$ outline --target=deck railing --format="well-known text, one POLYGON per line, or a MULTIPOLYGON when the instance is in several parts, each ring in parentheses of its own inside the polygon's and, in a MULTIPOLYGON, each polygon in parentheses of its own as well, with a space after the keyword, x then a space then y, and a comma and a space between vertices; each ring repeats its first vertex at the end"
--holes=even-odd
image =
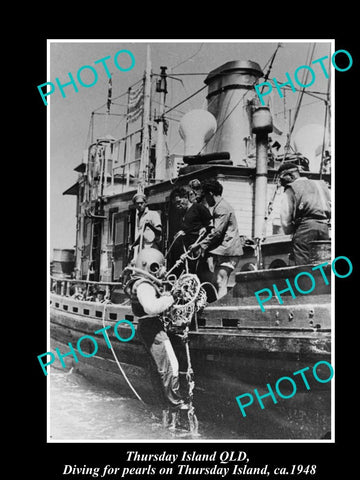
POLYGON ((58 295, 76 298, 88 301, 96 301, 97 295, 102 294, 104 299, 109 297, 110 299, 111 287, 121 286, 120 282, 110 282, 94 281, 77 279, 63 278, 50 276, 50 291, 58 295))

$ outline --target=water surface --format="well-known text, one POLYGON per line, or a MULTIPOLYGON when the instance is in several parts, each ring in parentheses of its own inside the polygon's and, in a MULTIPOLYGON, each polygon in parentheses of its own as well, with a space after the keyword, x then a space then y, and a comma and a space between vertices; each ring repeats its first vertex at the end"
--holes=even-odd
POLYGON ((183 440, 192 442, 197 441, 223 439, 240 439, 237 434, 220 425, 214 425, 199 422, 199 436, 192 436, 184 432, 171 432, 162 426, 160 411, 148 405, 144 406, 141 402, 134 398, 122 397, 115 393, 93 384, 79 374, 56 369, 52 369, 50 374, 49 425, 50 441, 116 441, 137 440, 152 441, 171 440, 176 441, 183 440))

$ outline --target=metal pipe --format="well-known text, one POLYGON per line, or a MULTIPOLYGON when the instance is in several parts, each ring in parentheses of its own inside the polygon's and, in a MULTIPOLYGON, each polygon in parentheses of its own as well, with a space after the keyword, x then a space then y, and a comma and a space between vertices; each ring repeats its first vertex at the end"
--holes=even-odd
POLYGON ((268 132, 258 132, 256 136, 256 166, 255 189, 254 225, 254 238, 262 238, 264 234, 264 225, 266 213, 267 201, 267 179, 268 169, 267 165, 268 159, 267 153, 268 145, 268 132))

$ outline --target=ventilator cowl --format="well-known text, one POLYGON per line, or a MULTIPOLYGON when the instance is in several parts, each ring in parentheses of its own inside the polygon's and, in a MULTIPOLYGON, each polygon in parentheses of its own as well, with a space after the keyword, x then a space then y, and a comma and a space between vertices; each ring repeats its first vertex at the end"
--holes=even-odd
POLYGON ((216 131, 217 125, 216 119, 208 110, 196 109, 190 111, 183 116, 180 122, 179 133, 184 142, 184 155, 196 155, 200 153, 206 143, 216 131))

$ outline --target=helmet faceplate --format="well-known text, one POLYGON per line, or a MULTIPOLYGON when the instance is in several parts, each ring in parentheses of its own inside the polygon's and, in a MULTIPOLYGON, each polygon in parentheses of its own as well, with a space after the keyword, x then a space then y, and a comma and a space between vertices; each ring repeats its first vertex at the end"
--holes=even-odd
POLYGON ((146 248, 141 250, 138 255, 136 259, 135 265, 136 267, 145 271, 155 276, 157 276, 163 270, 162 267, 164 266, 165 260, 164 255, 158 250, 151 248, 146 248))

